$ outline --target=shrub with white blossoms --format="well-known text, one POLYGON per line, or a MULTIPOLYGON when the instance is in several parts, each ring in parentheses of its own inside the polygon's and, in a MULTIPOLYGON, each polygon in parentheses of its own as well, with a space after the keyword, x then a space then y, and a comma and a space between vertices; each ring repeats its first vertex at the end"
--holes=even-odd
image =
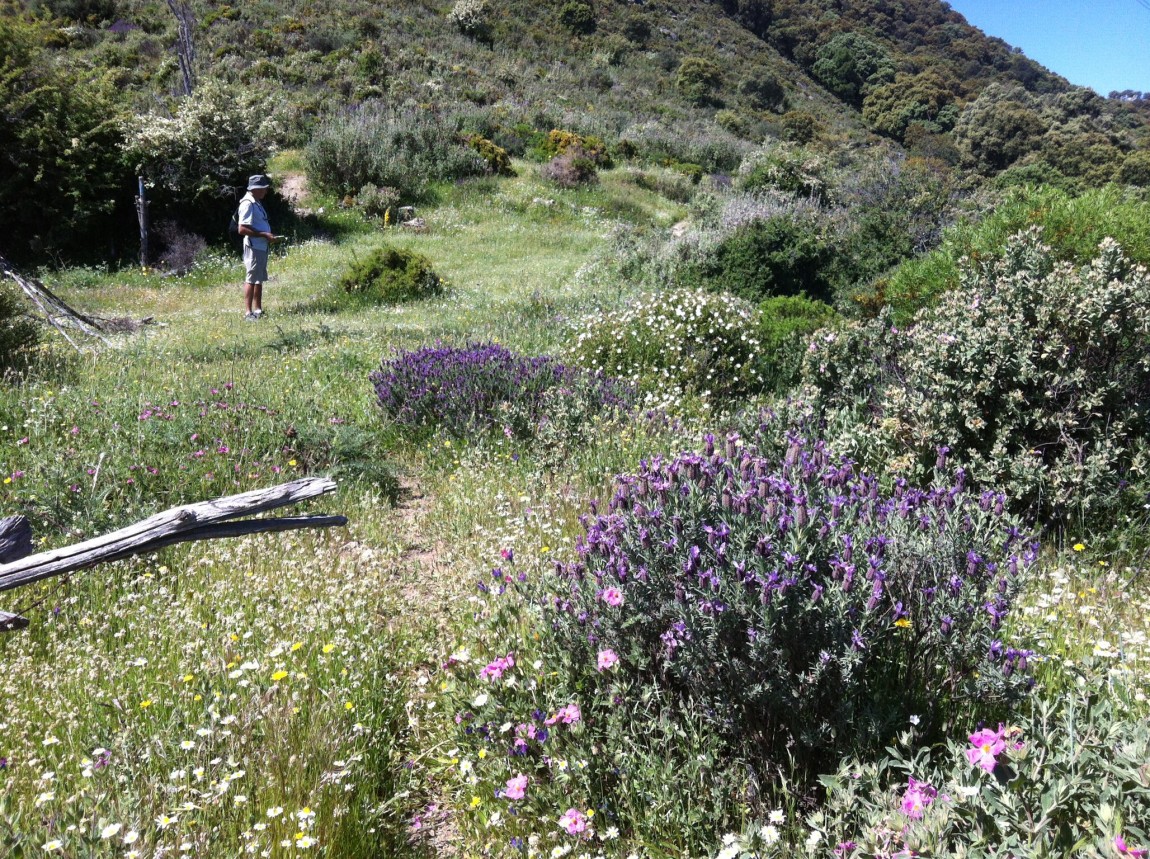
POLYGON ((818 388, 827 412, 858 410, 867 415, 859 437, 884 461, 902 462, 911 475, 928 475, 940 452, 964 466, 976 484, 1005 491, 1014 504, 1054 528, 1109 513, 1141 497, 1135 493, 1150 462, 1147 441, 1150 431, 1145 405, 1150 394, 1150 277, 1144 267, 1131 265, 1111 238, 1101 242, 1096 260, 1081 268, 1057 262, 1036 228, 1011 238, 1002 260, 991 265, 966 264, 960 287, 917 314, 909 328, 895 328, 887 316, 812 342, 803 371, 804 380, 818 388))
POLYGON ((641 294, 620 310, 596 313, 576 322, 569 360, 593 372, 599 371, 631 382, 650 393, 672 397, 683 391, 709 399, 737 397, 761 390, 763 382, 754 361, 759 348, 756 310, 752 305, 728 295, 695 290, 680 290, 641 294))
POLYGON ((457 0, 453 7, 448 15, 448 20, 457 27, 460 32, 473 38, 480 38, 485 34, 489 26, 490 10, 487 0, 457 0))
POLYGON ((233 189, 251 173, 262 171, 274 143, 282 133, 277 101, 260 91, 249 88, 236 89, 220 81, 208 80, 182 101, 174 116, 152 113, 133 116, 125 130, 125 155, 140 175, 162 187, 177 201, 189 202, 231 195, 233 189))

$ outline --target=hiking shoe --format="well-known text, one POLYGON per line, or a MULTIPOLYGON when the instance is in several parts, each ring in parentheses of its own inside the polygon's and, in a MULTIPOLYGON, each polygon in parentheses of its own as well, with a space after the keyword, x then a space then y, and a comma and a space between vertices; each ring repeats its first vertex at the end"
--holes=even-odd
POLYGON ((261 309, 257 309, 253 311, 255 317, 258 319, 262 318, 266 312, 261 309))
POLYGON ((250 322, 258 321, 259 317, 253 312, 249 312, 244 315, 244 320, 250 322))

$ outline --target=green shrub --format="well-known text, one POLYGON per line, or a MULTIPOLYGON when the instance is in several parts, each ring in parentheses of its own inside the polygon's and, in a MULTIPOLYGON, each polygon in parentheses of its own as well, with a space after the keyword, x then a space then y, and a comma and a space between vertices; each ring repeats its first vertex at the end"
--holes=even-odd
POLYGON ((818 134, 820 126, 815 117, 808 112, 800 110, 789 110, 781 117, 782 135, 786 141, 803 144, 813 141, 818 134))
MULTIPOLYGON (((822 781, 828 792, 825 806, 812 822, 830 844, 854 842, 862 855, 896 855, 901 849, 925 856, 991 855, 986 849, 1033 856, 1141 856, 1150 843, 1150 803, 1145 764, 1150 758, 1150 733, 1144 720, 1133 718, 1092 686, 1073 686, 1066 695, 1037 705, 1005 726, 982 729, 1000 738, 990 746, 998 751, 988 769, 971 760, 976 741, 990 739, 972 723, 941 747, 913 747, 914 734, 904 732, 899 743, 878 760, 848 760, 822 781), (909 794, 916 782, 928 800, 916 809, 909 794), (892 818, 901 824, 892 831, 892 818)), ((1098 687, 1113 684, 1113 677, 1097 681, 1098 687)))
POLYGON ((1009 241, 1003 258, 991 265, 970 263, 964 267, 960 287, 945 294, 935 306, 920 311, 906 330, 893 329, 887 316, 815 342, 805 359, 803 379, 818 389, 828 409, 861 409, 864 424, 857 432, 874 445, 873 453, 918 476, 930 472, 939 449, 946 448, 977 484, 1005 492, 1017 509, 1058 532, 1112 519, 1118 511, 1142 501, 1145 469, 1150 463, 1146 403, 1150 393, 1150 276, 1144 268, 1131 266, 1112 239, 1102 241, 1097 258, 1084 268, 1061 262, 1039 239, 1041 231, 1034 227, 1009 241))
POLYGON ((559 22, 573 34, 587 34, 595 31, 596 23, 594 11, 591 5, 583 0, 570 0, 564 3, 559 12, 559 22))
POLYGON ((754 307, 729 296, 688 290, 641 294, 621 310, 593 314, 577 322, 570 338, 569 360, 587 369, 623 379, 672 402, 683 392, 721 400, 760 391, 763 385, 755 363, 758 347, 754 307))
POLYGON ((1048 244, 1055 259, 1082 265, 1092 260, 1102 239, 1114 237, 1128 258, 1139 264, 1150 265, 1150 200, 1115 187, 1089 190, 1078 197, 1053 188, 1026 188, 1014 190, 989 216, 979 222, 964 222, 947 231, 939 248, 925 256, 906 262, 885 281, 877 285, 876 295, 862 297, 863 303, 876 308, 884 303, 892 306, 896 323, 904 323, 920 308, 935 301, 946 291, 956 287, 960 279, 960 260, 966 258, 977 264, 989 264, 1001 257, 1008 237, 1031 226, 1043 227, 1043 241, 1048 244))
POLYGON ((1150 150, 1143 149, 1132 152, 1126 156, 1118 170, 1114 180, 1121 184, 1134 185, 1140 187, 1150 187, 1150 150))
POLYGON ((821 204, 828 202, 832 193, 827 177, 828 167, 821 157, 803 148, 784 144, 757 151, 749 156, 740 167, 740 182, 743 188, 750 191, 773 189, 797 196, 811 199, 821 204))
POLYGON ((26 360, 30 349, 36 345, 39 339, 39 329, 24 313, 20 297, 10 285, 0 284, 0 377, 9 370, 18 369, 26 360))
POLYGON ((691 104, 704 105, 712 103, 716 90, 721 86, 723 77, 721 68, 713 61, 704 57, 690 56, 683 59, 676 72, 675 85, 678 90, 691 104))
POLYGON ((388 224, 396 222, 397 210, 400 199, 399 193, 396 189, 387 187, 382 188, 370 183, 361 188, 355 198, 356 205, 363 211, 366 216, 383 221, 388 224))
POLYGON ((742 224, 712 247, 702 251, 699 257, 683 264, 675 278, 680 285, 733 294, 755 304, 769 297, 802 295, 821 300, 831 299, 832 293, 828 267, 833 258, 833 249, 824 237, 818 220, 812 216, 798 214, 779 215, 742 224))
POLYGON ((40 261, 50 254, 57 263, 62 255, 82 257, 95 248, 106 251, 115 202, 131 178, 120 157, 123 135, 111 77, 58 65, 41 46, 52 28, 45 22, 26 22, 10 11, 0 14, 0 132, 0 234, 4 239, 4 253, 16 262, 40 261))
POLYGON ((426 194, 429 183, 486 174, 489 165, 461 138, 459 117, 438 117, 426 111, 394 111, 377 102, 336 116, 317 128, 305 152, 305 160, 309 176, 320 189, 340 196, 351 195, 367 183, 396 188, 404 201, 418 200, 426 194))
POLYGON ((860 34, 852 32, 844 32, 836 35, 818 50, 811 72, 827 89, 842 99, 857 106, 872 88, 894 80, 896 68, 895 63, 882 46, 860 34))
POLYGON ((766 388, 781 392, 792 386, 800 376, 803 356, 807 350, 810 336, 816 331, 833 323, 838 317, 831 305, 799 296, 768 298, 759 304, 758 338, 760 343, 758 365, 766 388))
POLYGON ((784 107, 786 103, 786 91, 782 84, 776 76, 768 71, 752 75, 740 82, 737 88, 737 92, 747 103, 752 109, 775 111, 784 107))
POLYGON ((465 135, 466 142, 484 161, 489 172, 496 175, 509 176, 516 176, 516 172, 512 166, 510 157, 507 151, 490 140, 477 134, 465 135))
POLYGON ((343 294, 357 303, 376 304, 392 304, 435 296, 443 291, 442 281, 432 268, 431 262, 428 258, 406 249, 385 246, 376 249, 363 259, 353 261, 339 281, 339 286, 343 294))

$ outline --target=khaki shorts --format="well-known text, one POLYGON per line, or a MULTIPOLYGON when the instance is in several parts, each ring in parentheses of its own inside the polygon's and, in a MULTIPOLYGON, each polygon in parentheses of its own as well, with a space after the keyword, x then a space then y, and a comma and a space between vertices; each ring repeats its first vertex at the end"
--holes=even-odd
POLYGON ((245 268, 245 283, 262 284, 268 279, 267 271, 268 249, 260 250, 252 248, 245 242, 243 257, 245 268))

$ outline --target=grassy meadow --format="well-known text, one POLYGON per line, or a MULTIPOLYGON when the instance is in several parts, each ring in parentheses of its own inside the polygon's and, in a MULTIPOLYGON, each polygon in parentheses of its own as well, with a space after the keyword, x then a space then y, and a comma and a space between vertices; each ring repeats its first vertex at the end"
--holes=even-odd
MULTIPOLYGON (((368 376, 400 349, 491 341, 527 355, 569 355, 578 320, 622 308, 638 289, 612 273, 617 230, 666 234, 687 209, 631 182, 625 169, 603 171, 598 186, 559 190, 522 164, 519 177, 445 183, 419 212, 429 227, 421 234, 371 223, 327 198, 306 200, 338 238, 289 241, 272 256, 262 321, 243 321, 238 252, 212 251, 186 275, 80 269, 43 273, 47 285, 87 314, 152 321, 78 353, 49 336, 26 376, 0 388, 0 513, 28 515, 41 548, 70 544, 174 506, 322 473, 336 476, 340 491, 305 506, 348 516, 348 528, 185 545, 2 594, 1 608, 28 616, 30 629, 0 636, 0 857, 478 856, 671 857, 943 855, 961 837, 969 856, 1076 855, 1144 855, 1150 822, 1137 816, 1150 802, 1146 721, 1150 714, 1150 585, 1137 543, 1116 550, 1106 529, 1073 535, 1064 548, 1046 544, 1018 586, 1017 607, 1001 634, 1032 650, 1034 689, 1027 703, 986 712, 984 722, 944 722, 945 742, 915 745, 916 715, 868 759, 849 760, 813 788, 780 763, 757 767, 747 747, 729 743, 702 712, 676 706, 670 688, 643 686, 613 668, 629 654, 600 649, 598 671, 578 669, 579 650, 548 634, 552 616, 537 610, 556 567, 578 558, 593 501, 606 506, 623 475, 741 427, 735 407, 689 397, 665 412, 595 417, 552 443, 496 431, 469 438, 409 430, 384 418, 368 376), (428 256, 446 283, 442 296, 405 304, 347 309, 330 301, 343 270, 384 240, 428 256), (997 725, 1002 715, 998 773, 965 764, 966 735, 997 725)), ((288 157, 269 169, 280 177, 294 165, 288 157)), ((607 587, 590 601, 615 606, 607 587)), ((896 614, 889 635, 906 631, 896 614)))

